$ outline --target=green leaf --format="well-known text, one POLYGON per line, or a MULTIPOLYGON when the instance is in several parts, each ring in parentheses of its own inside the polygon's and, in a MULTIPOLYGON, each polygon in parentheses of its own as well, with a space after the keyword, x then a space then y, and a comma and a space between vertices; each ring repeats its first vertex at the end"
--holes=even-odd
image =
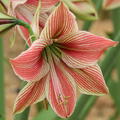
POLYGON ((8 24, 0 25, 0 33, 4 32, 15 26, 17 24, 11 23, 13 24, 8 24))
POLYGON ((111 80, 111 83, 109 89, 112 97, 115 102, 116 107, 119 112, 120 115, 120 81, 116 81, 116 82, 111 80))
POLYGON ((48 110, 44 110, 39 113, 38 116, 37 116, 32 120, 56 120, 54 119, 56 115, 55 114, 49 105, 48 110))
POLYGON ((0 19, 14 19, 14 18, 8 15, 1 12, 0 13, 0 19))
POLYGON ((0 13, 0 33, 5 31, 16 25, 16 19, 15 18, 1 12, 0 13))
POLYGON ((0 38, 0 93, 1 91, 0 96, 0 120, 5 120, 5 105, 4 100, 5 102, 4 93, 4 61, 3 48, 3 40, 4 39, 0 38))
POLYGON ((11 0, 0 0, 0 3, 4 5, 4 6, 8 6, 8 5, 10 1, 11 0))

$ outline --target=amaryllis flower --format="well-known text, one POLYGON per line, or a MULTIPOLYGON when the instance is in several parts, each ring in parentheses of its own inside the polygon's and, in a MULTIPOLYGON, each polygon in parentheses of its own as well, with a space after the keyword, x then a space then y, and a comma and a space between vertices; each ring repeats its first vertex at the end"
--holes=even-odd
POLYGON ((120 7, 120 0, 104 0, 104 8, 107 9, 113 9, 119 7, 120 7))
POLYGON ((57 115, 64 118, 69 117, 73 113, 76 103, 77 98, 76 95, 76 89, 78 88, 81 93, 91 95, 103 95, 109 93, 103 77, 100 67, 96 63, 102 54, 107 48, 116 44, 117 43, 106 38, 94 35, 88 32, 78 30, 78 27, 74 16, 64 4, 60 3, 49 17, 42 32, 38 40, 34 41, 29 49, 25 51, 16 58, 11 60, 12 67, 17 76, 18 76, 22 79, 27 81, 28 83, 22 90, 17 97, 15 102, 14 113, 17 113, 22 111, 27 107, 40 101, 46 98, 57 115))

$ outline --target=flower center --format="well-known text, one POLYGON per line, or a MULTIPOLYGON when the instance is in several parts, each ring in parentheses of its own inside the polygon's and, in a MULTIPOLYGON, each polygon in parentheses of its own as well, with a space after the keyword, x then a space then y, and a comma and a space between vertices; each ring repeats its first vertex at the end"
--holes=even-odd
POLYGON ((49 47, 48 45, 45 49, 44 47, 43 54, 43 55, 48 61, 48 58, 51 53, 58 57, 59 58, 61 58, 61 51, 59 47, 58 45, 57 47, 57 43, 56 43, 51 40, 50 44, 49 42, 49 47))

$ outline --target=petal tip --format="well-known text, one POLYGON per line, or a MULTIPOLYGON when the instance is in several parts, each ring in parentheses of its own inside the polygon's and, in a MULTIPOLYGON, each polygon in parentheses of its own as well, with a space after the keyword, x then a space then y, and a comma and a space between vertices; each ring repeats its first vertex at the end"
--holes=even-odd
POLYGON ((113 41, 113 47, 115 47, 120 43, 118 41, 113 41))

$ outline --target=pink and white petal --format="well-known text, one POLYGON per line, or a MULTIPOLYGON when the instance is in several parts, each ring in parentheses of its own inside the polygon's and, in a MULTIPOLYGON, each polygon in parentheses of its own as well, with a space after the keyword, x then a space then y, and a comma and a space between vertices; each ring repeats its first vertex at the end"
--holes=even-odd
POLYGON ((62 52, 62 59, 69 67, 76 68, 83 68, 96 64, 98 60, 103 53, 105 51, 102 51, 98 53, 98 51, 94 52, 89 51, 91 52, 88 52, 84 51, 86 52, 81 51, 81 52, 69 50, 64 50, 64 52, 62 52))
POLYGON ((58 116, 63 117, 61 118, 66 118, 70 116, 73 112, 76 104, 76 87, 74 81, 70 78, 72 77, 60 68, 63 66, 60 67, 59 68, 57 64, 59 64, 59 67, 60 65, 60 61, 56 59, 55 58, 56 62, 57 63, 51 63, 51 70, 49 76, 49 84, 47 84, 48 86, 46 91, 48 91, 47 94, 47 98, 51 106, 58 116))
POLYGON ((33 6, 38 6, 39 0, 27 0, 26 4, 28 4, 32 6, 35 5, 33 6))
POLYGON ((75 17, 69 10, 64 3, 60 3, 51 14, 46 23, 45 27, 42 32, 41 34, 41 38, 48 39, 55 39, 59 38, 59 37, 69 33, 78 31, 78 27, 76 22, 75 17))
POLYGON ((42 101, 45 97, 45 90, 46 76, 44 79, 43 77, 40 81, 36 82, 31 82, 26 85, 20 92, 17 97, 14 105, 14 111, 15 115, 17 113, 19 113, 23 111, 29 106, 38 102, 42 101))
MULTIPOLYGON (((15 13, 17 18, 23 20, 23 21, 28 23, 31 24, 34 17, 32 12, 28 9, 29 7, 28 8, 25 6, 21 6, 17 8, 15 13)), ((25 27, 21 26, 18 26, 18 29, 21 35, 28 45, 30 46, 32 43, 30 39, 30 35, 28 31, 25 27)), ((33 7, 30 9, 32 10, 35 8, 33 7)))
POLYGON ((46 8, 54 6, 59 2, 61 1, 59 0, 41 0, 42 4, 42 7, 46 8))
POLYGON ((88 32, 82 31, 80 31, 76 33, 69 34, 60 38, 57 42, 59 43, 59 48, 63 51, 62 54, 62 58, 65 63, 71 67, 76 68, 81 68, 96 64, 96 63, 105 50, 109 47, 116 45, 119 42, 116 42, 106 38, 94 35, 88 32))
POLYGON ((31 46, 32 42, 30 38, 30 33, 29 35, 28 29, 24 28, 26 27, 21 26, 17 26, 17 28, 19 32, 19 33, 21 36, 25 41, 28 46, 31 46))
POLYGON ((27 0, 10 0, 13 8, 13 10, 19 5, 23 4, 27 2, 27 0))
POLYGON ((64 68, 74 79, 78 87, 80 92, 84 94, 93 95, 104 95, 109 93, 109 91, 104 80, 100 67, 97 65, 91 66, 86 68, 78 69, 74 69, 70 68, 72 69, 68 68, 65 64, 64 68))
POLYGON ((64 36, 58 39, 57 43, 59 43, 64 46, 68 49, 70 49, 78 51, 85 51, 89 50, 100 51, 100 50, 108 48, 108 47, 116 45, 118 42, 110 40, 110 39, 100 36, 92 34, 92 33, 84 31, 77 31, 76 33, 72 33, 64 36))
POLYGON ((17 76, 18 76, 22 79, 28 81, 37 81, 39 80, 47 74, 49 70, 49 66, 48 64, 41 55, 42 53, 43 48, 44 50, 44 45, 41 43, 40 42, 38 39, 37 41, 35 41, 29 49, 25 51, 17 57, 14 59, 10 60, 12 67, 17 76))
POLYGON ((105 9, 113 9, 119 7, 120 7, 120 0, 104 0, 103 4, 104 3, 103 5, 105 9))
MULTIPOLYGON (((42 7, 45 8, 51 7, 55 5, 57 5, 55 4, 61 0, 41 0, 42 7)), ((38 5, 38 1, 40 0, 27 0, 27 4, 33 5, 37 6, 38 5)))

